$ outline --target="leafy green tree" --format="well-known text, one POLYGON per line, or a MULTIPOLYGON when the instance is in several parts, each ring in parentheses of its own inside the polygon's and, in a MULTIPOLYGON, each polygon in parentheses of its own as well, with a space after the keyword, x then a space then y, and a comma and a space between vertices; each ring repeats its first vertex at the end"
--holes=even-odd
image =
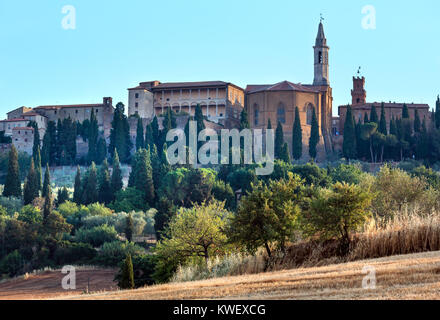
POLYGON ((343 146, 343 154, 345 158, 349 160, 352 159, 356 159, 357 153, 356 140, 356 136, 354 118, 352 112, 351 106, 347 107, 346 117, 344 125, 343 146))
POLYGON ((120 289, 134 289, 135 287, 134 278, 134 274, 132 260, 130 253, 129 255, 128 253, 122 265, 121 270, 121 277, 120 281, 118 285, 120 289))
POLYGON ((281 153, 284 143, 284 136, 282 124, 279 120, 278 123, 275 134, 275 158, 278 159, 280 158, 281 153))
POLYGON ((271 243, 276 244, 281 251, 285 252, 287 242, 294 236, 294 232, 298 226, 298 219, 301 212, 301 206, 303 191, 301 179, 296 175, 289 173, 288 180, 270 181, 269 185, 265 184, 261 181, 254 185, 252 191, 246 196, 242 198, 236 214, 231 218, 228 230, 228 234, 231 241, 243 246, 251 253, 255 253, 257 249, 263 246, 266 250, 268 256, 272 257, 272 252, 271 243))
POLYGON ((370 215, 368 208, 372 199, 372 195, 368 191, 362 190, 360 186, 344 184, 337 182, 330 190, 326 189, 322 190, 310 203, 310 209, 304 213, 304 229, 309 236, 319 235, 324 239, 330 239, 336 236, 340 241, 340 251, 341 255, 347 255, 351 240, 351 233, 357 231, 366 221, 370 215))
POLYGON ((31 166, 26 179, 25 184, 24 182, 23 197, 24 205, 27 205, 32 203, 35 198, 39 197, 38 180, 37 175, 34 164, 34 160, 32 158, 31 162, 31 166))
POLYGON ((144 148, 145 148, 144 132, 142 119, 140 118, 139 117, 137 125, 136 138, 136 150, 138 150, 144 148))
POLYGON ((281 151, 280 160, 285 162, 286 163, 291 163, 290 154, 290 153, 287 142, 286 144, 285 142, 281 151))
POLYGON ((364 141, 369 141, 370 149, 371 162, 373 163, 374 161, 374 153, 373 146, 374 136, 377 131, 377 124, 374 122, 370 122, 368 123, 363 125, 361 129, 361 136, 364 141))
POLYGON ((120 167, 119 158, 117 150, 114 151, 113 165, 113 169, 111 179, 111 185, 112 193, 115 194, 123 188, 122 172, 120 167))
POLYGON ((14 145, 12 145, 9 154, 8 170, 5 183, 3 192, 3 196, 8 197, 22 197, 22 192, 20 178, 20 173, 18 161, 18 154, 16 149, 14 145))
POLYGON ((73 202, 74 202, 79 205, 80 203, 81 205, 82 197, 82 191, 81 174, 81 170, 79 166, 77 166, 77 172, 75 178, 74 187, 73 202))
POLYGON ((46 167, 44 179, 42 191, 42 196, 44 199, 47 195, 50 189, 51 185, 50 171, 49 164, 47 164, 46 167))
POLYGON ((83 190, 82 200, 82 204, 87 205, 92 204, 98 202, 99 199, 98 190, 97 171, 96 166, 94 162, 92 162, 91 166, 90 166, 86 175, 87 180, 86 181, 85 186, 83 190))
POLYGON ((192 208, 181 208, 177 214, 173 216, 168 226, 166 234, 156 246, 156 252, 158 257, 169 256, 177 256, 183 264, 193 258, 204 258, 206 265, 210 258, 217 254, 225 252, 227 237, 225 233, 226 223, 230 213, 224 207, 224 203, 213 201, 208 203, 197 204, 192 208))
POLYGON ((300 119, 299 111, 298 107, 295 107, 295 118, 293 126, 292 141, 292 145, 293 157, 295 160, 299 160, 301 158, 302 154, 302 131, 300 119))
POLYGON ((313 108, 311 126, 311 133, 309 141, 309 154, 312 159, 316 159, 317 153, 317 146, 319 142, 319 128, 318 121, 316 115, 315 108, 313 108))

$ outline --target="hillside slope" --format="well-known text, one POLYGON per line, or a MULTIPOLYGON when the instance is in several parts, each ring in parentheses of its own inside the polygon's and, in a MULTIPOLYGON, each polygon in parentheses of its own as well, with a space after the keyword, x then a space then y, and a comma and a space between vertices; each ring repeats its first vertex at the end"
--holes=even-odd
POLYGON ((71 299, 195 299, 440 299, 440 251, 410 255, 390 257, 322 267, 298 269, 271 273, 223 278, 204 281, 160 285, 129 291, 110 292, 90 295, 72 296, 71 299), (366 290, 362 288, 362 282, 365 275, 362 271, 365 266, 373 266, 376 270, 376 290, 366 290))

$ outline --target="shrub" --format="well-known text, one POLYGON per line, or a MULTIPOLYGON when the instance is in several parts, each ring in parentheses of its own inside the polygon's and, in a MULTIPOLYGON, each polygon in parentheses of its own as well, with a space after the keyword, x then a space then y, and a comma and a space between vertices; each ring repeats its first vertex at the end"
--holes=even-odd
POLYGON ((341 164, 335 168, 330 170, 330 175, 333 181, 334 182, 338 182, 352 184, 359 184, 362 180, 368 173, 363 172, 360 164, 353 165, 341 164))
POLYGON ((144 194, 140 191, 135 188, 129 188, 131 187, 121 190, 116 193, 116 200, 108 206, 116 212, 128 212, 147 209, 144 199, 144 194))
POLYGON ((21 221, 31 224, 38 224, 42 223, 43 219, 43 217, 42 213, 40 209, 31 205, 27 205, 21 209, 18 216, 18 220, 21 221))
POLYGON ((308 163, 304 165, 299 165, 293 166, 291 172, 300 176, 304 180, 307 185, 311 185, 323 187, 328 187, 331 183, 331 178, 327 174, 327 170, 320 168, 315 164, 308 163))
POLYGON ((110 227, 107 225, 101 225, 103 226, 98 226, 91 229, 82 228, 77 231, 75 235, 76 242, 88 243, 95 247, 98 247, 102 245, 107 242, 112 242, 117 240, 117 233, 114 227, 110 227))
POLYGON ((19 198, 9 197, 11 198, 0 196, 0 206, 4 208, 10 216, 14 215, 14 213, 18 212, 22 209, 23 205, 23 203, 21 199, 19 198))
POLYGON ((73 243, 66 241, 59 245, 55 251, 54 256, 54 261, 56 265, 77 264, 87 264, 91 263, 96 256, 97 252, 90 244, 80 243, 73 243))
POLYGON ((141 247, 133 243, 125 242, 116 241, 104 243, 98 254, 97 258, 97 262, 103 265, 110 266, 115 266, 119 264, 126 256, 128 253, 132 256, 138 255, 144 253, 144 249, 141 247))
POLYGON ((18 275, 22 272, 23 268, 23 258, 21 254, 20 254, 18 250, 15 250, 2 259, 0 263, 0 273, 8 274, 11 278, 18 275))

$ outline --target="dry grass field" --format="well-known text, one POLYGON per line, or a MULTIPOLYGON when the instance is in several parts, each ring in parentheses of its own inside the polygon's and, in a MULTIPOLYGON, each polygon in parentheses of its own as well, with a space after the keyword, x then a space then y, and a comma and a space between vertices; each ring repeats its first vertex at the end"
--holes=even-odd
POLYGON ((117 284, 113 282, 114 276, 117 270, 111 269, 79 268, 76 272, 76 285, 77 289, 74 291, 67 291, 62 289, 61 284, 62 278, 67 275, 61 273, 61 271, 47 271, 26 277, 21 277, 6 282, 0 283, 0 300, 23 300, 46 299, 58 297, 62 297, 66 295, 81 294, 86 290, 88 283, 90 292, 117 290, 117 284))
POLYGON ((270 273, 221 278, 203 281, 160 285, 129 291, 106 292, 88 295, 64 296, 59 298, 100 300, 99 299, 195 299, 338 299, 440 299, 440 252, 424 253, 398 256, 312 268, 304 268, 270 273), (366 266, 373 266, 376 270, 377 282, 375 290, 366 290, 362 288, 362 281, 365 276, 361 270, 366 266))

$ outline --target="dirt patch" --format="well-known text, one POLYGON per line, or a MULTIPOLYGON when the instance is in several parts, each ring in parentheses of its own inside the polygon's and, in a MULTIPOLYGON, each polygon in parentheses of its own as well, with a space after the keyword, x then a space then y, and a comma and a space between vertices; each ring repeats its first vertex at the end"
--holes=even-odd
POLYGON ((22 300, 43 299, 58 298, 67 295, 80 295, 85 292, 89 282, 89 292, 94 292, 113 291, 117 290, 117 285, 113 280, 117 269, 84 269, 76 271, 76 290, 64 290, 61 285, 61 281, 66 275, 61 273, 61 271, 47 271, 37 275, 30 275, 27 279, 21 278, 5 282, 0 284, 0 300, 22 300))

